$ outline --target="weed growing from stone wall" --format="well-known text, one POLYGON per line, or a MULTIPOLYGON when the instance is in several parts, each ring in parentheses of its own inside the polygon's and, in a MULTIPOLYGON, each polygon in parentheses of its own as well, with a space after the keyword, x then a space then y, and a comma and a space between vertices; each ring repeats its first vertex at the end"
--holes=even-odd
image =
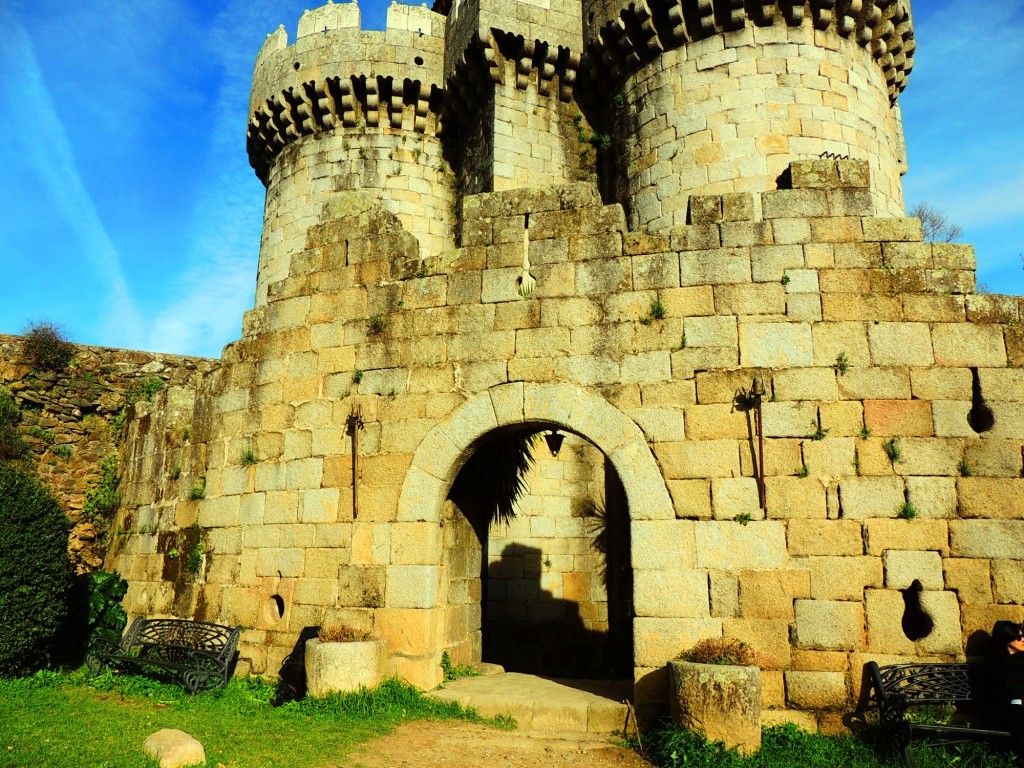
POLYGON ((22 352, 33 364, 38 369, 48 371, 63 371, 70 363, 74 354, 74 347, 66 338, 62 328, 48 321, 40 321, 29 325, 23 332, 22 352))
POLYGON ((255 465, 258 461, 257 454, 251 445, 246 445, 240 453, 239 462, 241 466, 247 467, 255 465))
POLYGON ((119 480, 118 476, 119 464, 117 452, 108 455, 104 460, 101 466, 101 476, 98 482, 94 482, 86 489, 86 497, 83 507, 83 515, 85 519, 93 523, 98 533, 102 535, 109 530, 111 522, 120 502, 120 497, 117 490, 119 480))
POLYGON ((888 440, 883 444, 883 448, 887 456, 892 464, 898 463, 903 461, 902 449, 898 438, 895 437, 888 440))

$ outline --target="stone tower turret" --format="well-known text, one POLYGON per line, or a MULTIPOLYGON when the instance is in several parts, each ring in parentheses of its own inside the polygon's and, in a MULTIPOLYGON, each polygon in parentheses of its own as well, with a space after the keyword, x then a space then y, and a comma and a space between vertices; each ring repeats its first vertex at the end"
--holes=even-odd
POLYGON ((582 47, 580 5, 570 0, 438 0, 433 7, 447 15, 445 69, 447 89, 446 128, 452 129, 454 143, 460 147, 460 183, 465 194, 575 181, 579 176, 579 112, 571 100, 582 47))
POLYGON ((614 138, 617 198, 626 207, 631 228, 654 232, 685 224, 690 195, 774 190, 791 162, 835 155, 870 162, 871 197, 878 215, 903 216, 901 177, 906 168, 897 98, 912 67, 915 44, 908 0, 644 0, 583 0, 583 32, 585 49, 577 92, 600 115, 614 138))
POLYGON ((303 249, 308 228, 333 213, 328 209, 339 193, 360 190, 383 202, 419 241, 422 254, 439 252, 450 241, 452 194, 439 138, 444 46, 444 17, 423 7, 391 4, 385 31, 362 31, 357 3, 329 4, 305 13, 299 23, 297 38, 290 46, 283 26, 267 38, 256 61, 251 97, 247 145, 250 162, 267 188, 256 305, 265 304, 269 285, 288 276, 290 255, 303 249))

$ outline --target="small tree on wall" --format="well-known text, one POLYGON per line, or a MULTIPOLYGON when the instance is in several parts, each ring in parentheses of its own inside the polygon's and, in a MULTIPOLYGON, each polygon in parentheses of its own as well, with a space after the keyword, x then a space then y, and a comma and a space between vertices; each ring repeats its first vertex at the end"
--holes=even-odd
POLYGON ((920 202, 909 211, 909 216, 921 220, 924 242, 952 242, 960 238, 964 232, 960 226, 952 222, 946 214, 936 209, 926 202, 920 202))
POLYGON ((49 321, 31 322, 23 332, 24 338, 22 344, 22 352, 38 369, 59 372, 68 366, 74 356, 74 347, 67 339, 61 327, 49 321))

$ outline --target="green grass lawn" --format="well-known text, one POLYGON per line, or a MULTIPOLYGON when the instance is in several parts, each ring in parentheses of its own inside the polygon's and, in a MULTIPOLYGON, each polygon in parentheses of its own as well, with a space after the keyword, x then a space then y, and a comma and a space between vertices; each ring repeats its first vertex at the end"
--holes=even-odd
MULTIPOLYGON (((710 744, 699 737, 670 725, 666 725, 644 734, 642 751, 648 759, 660 768, 902 768, 903 762, 887 750, 877 729, 870 729, 861 735, 827 736, 806 732, 790 724, 764 729, 761 752, 744 759, 735 751, 726 750, 721 743, 710 744)), ((947 748, 916 741, 911 744, 911 755, 917 768, 1008 768, 1014 765, 1012 754, 996 746, 973 742, 947 748)))
POLYGON ((504 726, 509 724, 484 720, 464 708, 427 699, 412 687, 390 679, 374 690, 320 700, 308 699, 272 708, 273 686, 255 679, 235 679, 225 689, 189 696, 179 686, 156 682, 143 677, 104 675, 95 678, 85 670, 67 673, 42 672, 30 678, 0 680, 0 767, 9 768, 152 768, 156 764, 141 751, 144 738, 162 728, 177 728, 194 735, 205 747, 209 767, 222 764, 228 768, 311 768, 344 764, 344 756, 357 744, 385 734, 399 724, 412 719, 461 719, 504 726))
MULTIPOLYGON (((254 678, 233 680, 225 689, 188 696, 181 687, 131 675, 116 676, 108 672, 95 678, 84 669, 72 672, 42 672, 27 678, 0 681, 0 768, 152 768, 155 764, 141 751, 144 738, 162 728, 179 728, 203 742, 210 768, 318 768, 346 765, 346 755, 358 744, 385 734, 401 723, 416 719, 460 719, 509 728, 510 721, 486 721, 458 705, 436 702, 394 679, 373 690, 319 700, 307 699, 272 708, 273 686, 254 678)), ((886 754, 876 730, 860 736, 821 736, 788 725, 765 729, 762 751, 748 759, 672 726, 652 730, 643 737, 642 753, 659 768, 896 768, 903 763, 886 754)), ((1014 764, 1008 751, 975 742, 947 750, 916 743, 912 749, 917 768, 1006 768, 1014 764)))

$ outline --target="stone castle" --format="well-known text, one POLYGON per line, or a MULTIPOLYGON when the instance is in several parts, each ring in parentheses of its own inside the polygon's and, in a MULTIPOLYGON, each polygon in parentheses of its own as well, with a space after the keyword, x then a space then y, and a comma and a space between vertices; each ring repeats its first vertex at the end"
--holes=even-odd
POLYGON ((900 175, 907 170, 898 100, 912 66, 915 43, 908 0, 438 0, 433 9, 393 4, 384 31, 362 31, 356 3, 329 4, 303 15, 293 43, 282 28, 268 37, 256 60, 247 142, 250 161, 268 190, 254 307, 220 361, 135 406, 122 447, 122 507, 106 565, 128 578, 130 614, 185 616, 243 626, 239 671, 274 675, 307 627, 343 622, 387 640, 390 670, 427 689, 440 683, 443 652, 459 664, 487 659, 524 672, 633 678, 637 707, 657 707, 665 698, 664 663, 701 638, 736 635, 764 655, 764 705, 776 717, 814 725, 850 708, 868 659, 961 658, 974 635, 1001 618, 1024 619, 1024 372, 1024 335, 1018 298, 973 294, 975 259, 970 246, 922 242, 921 222, 905 217, 900 175), (512 519, 492 522, 493 493, 518 446, 531 445, 535 460, 512 519), (565 438, 557 456, 537 434, 565 438))

